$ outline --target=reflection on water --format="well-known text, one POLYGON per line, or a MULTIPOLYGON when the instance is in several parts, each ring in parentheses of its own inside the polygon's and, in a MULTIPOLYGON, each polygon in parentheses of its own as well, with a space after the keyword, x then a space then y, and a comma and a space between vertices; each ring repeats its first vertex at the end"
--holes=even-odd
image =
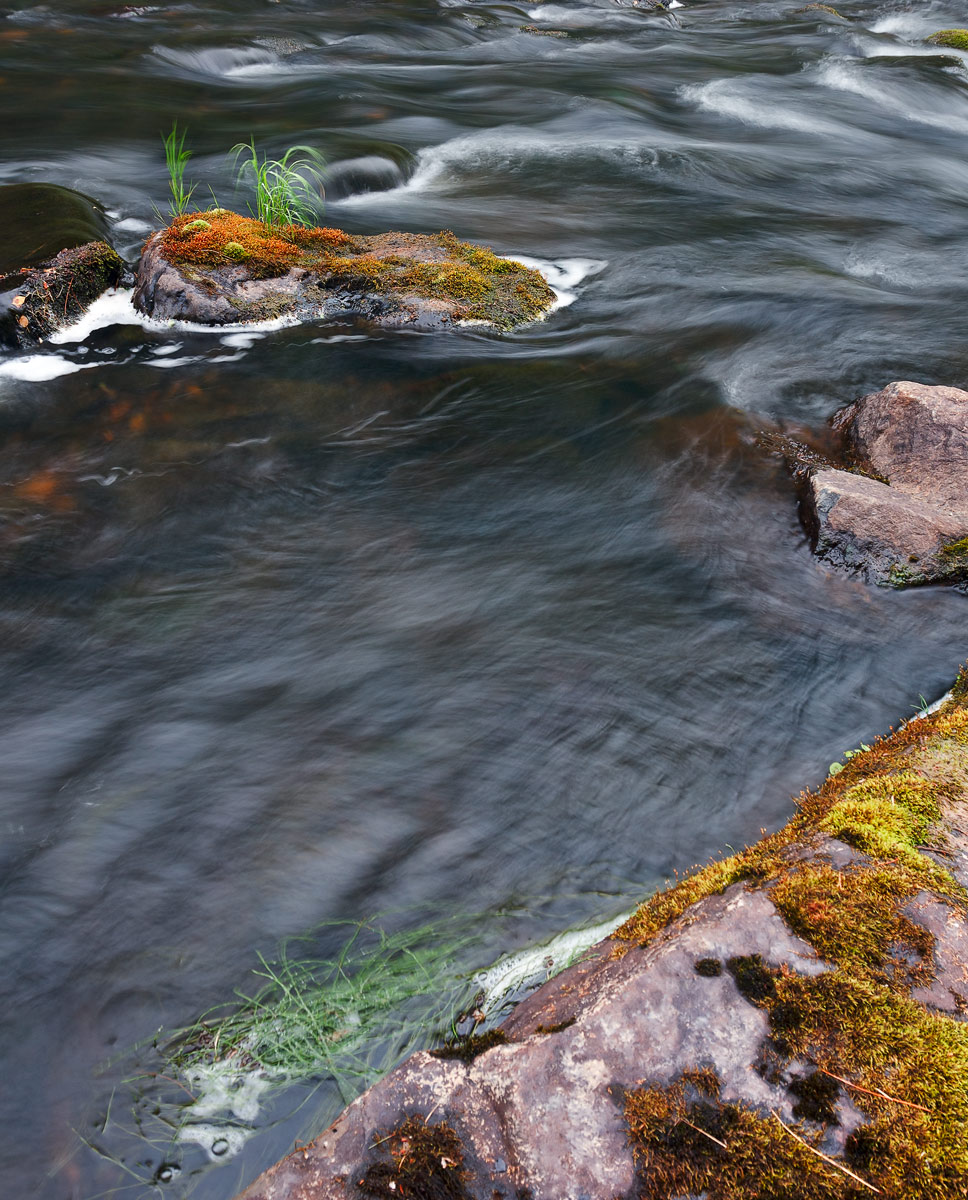
MULTIPOLYGON (((113 1055, 226 999, 279 940, 326 922, 388 911, 483 912, 467 969, 567 925, 616 913, 665 876, 785 820, 794 794, 833 759, 944 689, 966 651, 963 598, 947 590, 893 595, 829 573, 809 555, 788 478, 755 441, 763 426, 817 426, 843 401, 894 378, 964 383, 966 57, 926 51, 923 35, 959 22, 941 3, 899 16, 876 4, 848 3, 845 21, 783 5, 689 4, 672 20, 606 1, 514 9, 487 3, 281 4, 133 7, 61 2, 0 18, 0 97, 28 118, 9 127, 0 181, 47 179, 96 195, 110 212, 117 244, 132 258, 166 199, 160 136, 176 118, 190 129, 195 177, 235 202, 225 149, 250 135, 272 152, 306 140, 346 167, 326 217, 355 231, 450 228, 510 253, 586 269, 559 282, 575 302, 516 335, 375 333, 352 324, 213 334, 112 320, 0 370, 0 711, 0 934, 6 1179, 9 1194, 86 1198, 142 1180, 165 1164, 111 1163, 79 1145, 73 1129, 98 1146, 107 1103, 131 1060, 94 1072, 113 1055)), ((197 1195, 225 1198, 339 1102, 326 1093, 205 1176, 197 1195)))

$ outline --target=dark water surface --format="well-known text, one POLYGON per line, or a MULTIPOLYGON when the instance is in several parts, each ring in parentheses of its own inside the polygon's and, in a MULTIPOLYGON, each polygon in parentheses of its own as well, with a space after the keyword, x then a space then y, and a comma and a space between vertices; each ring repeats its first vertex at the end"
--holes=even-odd
MULTIPOLYGON (((383 159, 334 176, 326 219, 354 231, 441 229, 560 266, 575 301, 515 335, 374 333, 351 325, 285 328, 254 339, 115 323, 25 362, 0 361, 0 968, 2 1195, 12 1197, 142 1196, 157 1162, 115 1164, 89 1149, 123 1069, 94 1073, 116 1051, 226 999, 281 939, 327 921, 410 907, 424 916, 484 912, 471 965, 571 924, 619 912, 669 874, 786 820, 794 791, 821 780, 829 761, 943 691, 968 651, 964 598, 946 589, 894 595, 830 574, 809 555, 789 479, 754 440, 762 426, 817 427, 843 402, 896 378, 968 384, 968 66, 921 43, 930 31, 964 23, 958 4, 841 4, 848 21, 785 3, 687 2, 674 19, 620 4, 411 2, 181 4, 141 10, 56 1, 0 18, 0 97, 5 113, 0 182, 51 180, 95 195, 112 214, 117 245, 132 258, 167 197, 160 138, 175 118, 190 128, 191 175, 236 205, 225 150, 250 136, 273 153, 306 141, 332 160, 383 159)), ((205 1176, 196 1194, 223 1199, 292 1143, 290 1125, 205 1176)))

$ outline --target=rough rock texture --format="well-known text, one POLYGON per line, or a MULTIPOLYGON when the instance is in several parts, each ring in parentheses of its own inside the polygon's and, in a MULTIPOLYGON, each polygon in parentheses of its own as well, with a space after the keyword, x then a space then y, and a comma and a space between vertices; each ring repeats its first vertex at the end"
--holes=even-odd
POLYGON ((343 1200, 371 1196, 409 1200, 614 1200, 619 1197, 661 1200, 702 1195, 721 1200, 850 1200, 873 1191, 896 1200, 950 1200, 968 1195, 968 903, 963 884, 968 877, 968 675, 962 675, 947 705, 851 758, 818 792, 804 796, 790 825, 730 859, 713 864, 645 903, 620 931, 517 1007, 502 1027, 503 1041, 463 1042, 466 1060, 418 1053, 353 1103, 318 1139, 265 1173, 243 1194, 244 1200, 343 1200))
POLYGON ((286 317, 302 319, 361 318, 378 326, 438 331, 471 322, 507 329, 542 315, 554 303, 554 294, 537 271, 495 256, 491 251, 460 242, 453 234, 425 235, 393 233, 353 238, 336 229, 268 228, 258 222, 219 209, 180 218, 148 241, 141 259, 133 301, 138 309, 159 319, 223 325, 286 317))
POLYGON ((811 473, 807 496, 807 522, 816 537, 816 552, 835 565, 855 571, 872 581, 896 586, 968 579, 968 425, 968 391, 899 381, 839 411, 832 424, 842 435, 853 464, 865 475, 826 467, 811 473))
POLYGON ((119 282, 125 271, 124 262, 106 242, 98 241, 63 250, 45 265, 21 270, 5 277, 0 284, 5 289, 0 295, 0 343, 27 348, 43 340, 57 329, 74 321, 105 291, 119 282))

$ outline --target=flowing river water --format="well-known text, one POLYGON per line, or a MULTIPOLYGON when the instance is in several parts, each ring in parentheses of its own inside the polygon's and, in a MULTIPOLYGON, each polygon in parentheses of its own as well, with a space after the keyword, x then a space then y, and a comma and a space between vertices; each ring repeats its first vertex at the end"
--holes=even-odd
POLYGON ((0 357, 0 1008, 3 1195, 57 1200, 183 1193, 196 1164, 195 1195, 226 1198, 339 1107, 328 1093, 208 1171, 188 1146, 170 1187, 156 1157, 109 1143, 107 1106, 124 1102, 125 1048, 229 998, 283 939, 330 921, 412 911, 415 921, 475 912, 468 968, 567 926, 616 915, 671 874, 788 819, 794 793, 821 780, 830 761, 943 691, 968 651, 965 598, 948 588, 894 594, 830 573, 810 555, 789 477, 756 437, 760 429, 819 430, 836 407, 895 378, 968 385, 968 56, 927 47, 925 35, 963 22, 957 3, 842 3, 843 18, 785 2, 688 0, 670 16, 630 4, 259 0, 136 8, 57 0, 0 14, 0 92, 5 118, 0 183, 49 180, 92 194, 110 211, 115 245, 132 260, 167 200, 161 137, 177 118, 195 154, 188 175, 238 207, 227 149, 251 136, 268 152, 307 142, 334 165, 325 220, 357 232, 444 229, 541 262, 570 304, 516 334, 376 332, 347 323, 223 335, 137 323, 121 296, 103 319, 29 358, 0 357))

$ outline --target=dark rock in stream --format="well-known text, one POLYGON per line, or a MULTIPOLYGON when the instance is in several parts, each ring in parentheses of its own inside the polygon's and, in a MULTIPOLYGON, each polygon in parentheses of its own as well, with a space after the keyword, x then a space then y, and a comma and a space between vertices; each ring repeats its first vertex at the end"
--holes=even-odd
POLYGON ((98 241, 62 251, 46 264, 7 275, 0 283, 0 343, 27 349, 49 337, 54 331, 77 320, 100 295, 120 282, 125 271, 125 264, 107 243, 98 241))
POLYGON ((328 1130, 257 1179, 240 1200, 360 1200, 364 1197, 469 1200, 668 1200, 689 1195, 807 1199, 859 1197, 861 1185, 895 1200, 968 1195, 968 1145, 945 1131, 968 1119, 968 927, 966 825, 968 813, 968 676, 966 671, 940 710, 857 752, 814 793, 801 795, 799 811, 787 827, 725 861, 713 863, 645 903, 618 931, 517 1007, 498 1032, 412 1057, 350 1105, 328 1130))
POLYGON ((120 280, 125 269, 123 262, 106 241, 107 221, 103 209, 87 196, 53 184, 25 183, 0 187, 0 344, 23 348, 33 346, 57 329, 77 319, 96 298, 120 280))
POLYGON ((841 410, 833 419, 833 426, 842 436, 853 470, 824 466, 809 473, 806 490, 806 523, 816 537, 816 553, 836 566, 856 572, 872 582, 896 586, 968 580, 968 393, 955 388, 897 381, 841 410))
POLYGON ((309 229, 298 226, 269 227, 225 210, 212 210, 178 218, 148 242, 140 263, 133 301, 136 307, 152 317, 218 326, 285 318, 321 320, 355 315, 377 326, 437 330, 473 322, 508 329, 542 316, 554 303, 554 293, 537 271, 495 255, 488 249, 461 242, 450 232, 433 235, 398 233, 354 237, 335 229, 309 229))

